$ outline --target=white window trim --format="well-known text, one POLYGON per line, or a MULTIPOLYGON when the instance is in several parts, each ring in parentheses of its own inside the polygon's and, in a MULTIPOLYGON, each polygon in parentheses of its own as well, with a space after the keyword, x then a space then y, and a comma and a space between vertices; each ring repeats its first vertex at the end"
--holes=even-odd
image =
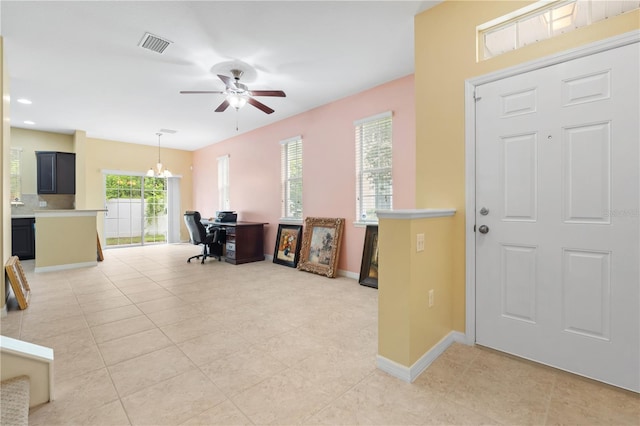
MULTIPOLYGON (((352 224, 356 227, 361 227, 363 228, 369 225, 378 225, 379 222, 377 216, 375 219, 365 220, 360 220, 360 209, 359 202, 357 199, 360 190, 356 187, 356 219, 352 224)), ((393 111, 386 111, 381 113, 353 121, 354 128, 359 126, 370 122, 388 118, 393 118, 393 111)), ((356 164, 356 179, 358 179, 358 167, 356 164)), ((392 158, 393 156, 393 147, 392 149, 392 158)))
POLYGON ((353 122, 354 126, 359 126, 366 123, 386 118, 392 118, 393 116, 393 112, 391 111, 388 111, 360 119, 353 122))
MULTIPOLYGON (((10 147, 10 162, 14 152, 18 152, 19 164, 19 172, 17 176, 18 180, 19 192, 20 195, 17 200, 11 199, 10 204, 14 206, 21 206, 25 204, 22 201, 22 168, 23 170, 22 158, 23 148, 19 147, 10 147)), ((11 172, 10 174, 10 187, 11 185, 11 172)), ((11 195, 11 187, 9 190, 10 197, 11 195)))
POLYGON ((230 168, 230 155, 228 154, 218 157, 217 156, 218 188, 218 207, 220 211, 226 211, 230 210, 230 178, 229 174, 230 168), (221 164, 225 165, 226 170, 225 182, 220 182, 221 164))
MULTIPOLYGON (((302 224, 304 215, 303 213, 302 217, 298 218, 291 216, 283 216, 278 220, 283 223, 296 224, 302 224)), ((295 142, 299 142, 303 145, 303 139, 302 135, 298 135, 283 140, 279 142, 281 148, 295 142)), ((286 209, 285 205, 286 201, 284 198, 284 181, 286 178, 282 174, 284 164, 281 164, 281 195, 283 195, 283 199, 281 201, 281 213, 286 214, 286 209)), ((302 206, 303 212, 304 210, 304 206, 302 206)), ((282 152, 281 155, 281 162, 282 160, 282 152)), ((302 176, 300 179, 302 180, 302 176)), ((304 149, 304 147, 301 148, 304 149)), ((287 166, 288 169, 288 163, 287 166)))
MULTIPOLYGON (((498 53, 491 55, 486 55, 485 36, 495 31, 498 31, 513 26, 516 32, 516 38, 520 39, 519 30, 519 22, 529 17, 537 16, 573 4, 577 7, 579 3, 588 7, 587 21, 582 25, 574 26, 571 30, 587 26, 615 16, 621 15, 617 14, 598 18, 591 15, 592 4, 597 0, 541 0, 480 25, 476 27, 477 42, 476 45, 476 62, 484 61, 499 56, 507 52, 498 53)), ((630 4, 635 4, 635 8, 629 9, 620 13, 623 14, 628 13, 638 9, 640 6, 639 1, 635 0, 627 2, 630 4)), ((537 41, 548 40, 561 34, 549 34, 548 36, 537 41)), ((525 46, 517 42, 513 50, 517 50, 525 46)), ((533 44, 528 42, 526 45, 533 44)), ((549 28, 553 28, 552 24, 549 28)))

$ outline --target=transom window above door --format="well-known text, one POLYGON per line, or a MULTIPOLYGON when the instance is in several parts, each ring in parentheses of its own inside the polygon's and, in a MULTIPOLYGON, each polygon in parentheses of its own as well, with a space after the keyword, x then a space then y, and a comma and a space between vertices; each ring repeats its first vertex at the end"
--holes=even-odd
POLYGON ((478 31, 478 61, 485 60, 522 47, 569 32, 584 26, 635 10, 640 8, 640 1, 636 0, 570 0, 568 1, 540 1, 479 26, 478 31))

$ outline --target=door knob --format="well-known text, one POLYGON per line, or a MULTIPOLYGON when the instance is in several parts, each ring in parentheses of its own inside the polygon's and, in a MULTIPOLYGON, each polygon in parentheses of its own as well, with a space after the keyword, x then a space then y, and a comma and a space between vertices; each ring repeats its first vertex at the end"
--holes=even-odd
POLYGON ((478 230, 479 230, 479 232, 483 234, 487 234, 489 231, 489 227, 486 225, 481 225, 478 230))
POLYGON ((484 216, 488 215, 489 211, 487 208, 483 207, 482 207, 479 213, 484 216))

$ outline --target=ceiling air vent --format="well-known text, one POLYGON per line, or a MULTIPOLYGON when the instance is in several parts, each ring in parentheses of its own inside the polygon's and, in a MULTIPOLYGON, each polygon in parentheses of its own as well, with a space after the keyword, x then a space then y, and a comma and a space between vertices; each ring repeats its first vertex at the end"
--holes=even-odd
POLYGON ((145 33, 142 39, 139 44, 140 47, 162 54, 164 51, 172 42, 149 33, 145 33))

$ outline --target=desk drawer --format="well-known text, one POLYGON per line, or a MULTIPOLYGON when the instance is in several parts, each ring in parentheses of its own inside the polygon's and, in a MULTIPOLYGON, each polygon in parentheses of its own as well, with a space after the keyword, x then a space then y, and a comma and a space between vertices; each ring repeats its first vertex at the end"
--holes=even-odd
POLYGON ((236 245, 235 242, 227 242, 226 245, 226 250, 229 251, 234 251, 234 253, 236 249, 236 245))
POLYGON ((227 248, 225 257, 228 259, 236 259, 235 250, 230 250, 227 248))

